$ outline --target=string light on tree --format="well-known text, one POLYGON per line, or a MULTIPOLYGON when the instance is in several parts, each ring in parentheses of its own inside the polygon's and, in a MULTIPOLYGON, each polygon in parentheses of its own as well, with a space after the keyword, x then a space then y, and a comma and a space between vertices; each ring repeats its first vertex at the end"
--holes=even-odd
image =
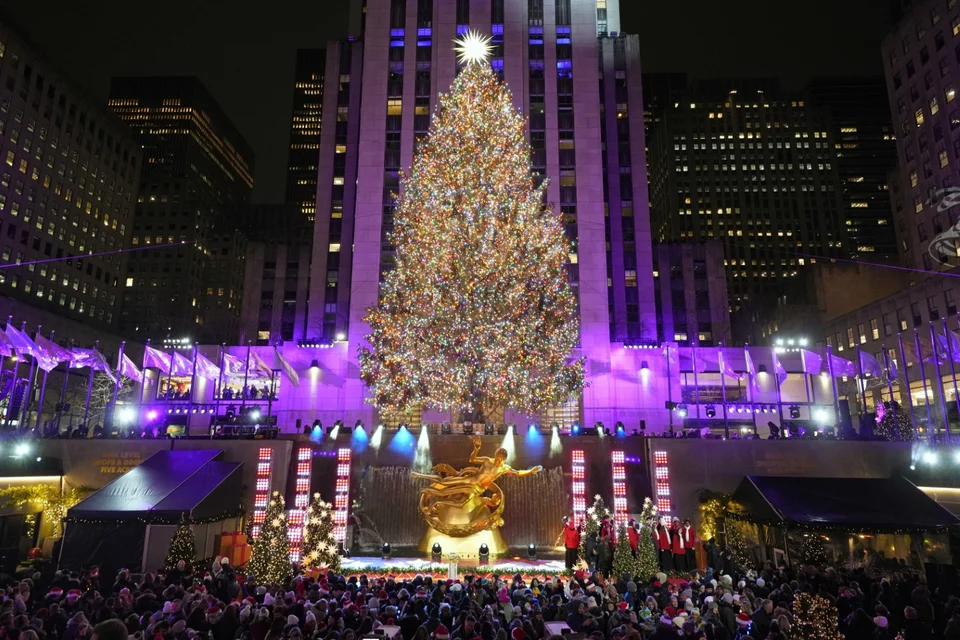
POLYGON ((319 493, 315 493, 311 504, 305 518, 302 548, 303 554, 302 563, 304 567, 323 567, 338 573, 340 569, 340 560, 337 551, 337 541, 334 535, 334 508, 332 504, 323 501, 319 493))
POLYGON ((251 558, 248 564, 248 569, 260 583, 280 583, 292 574, 285 505, 285 501, 282 495, 275 491, 269 500, 259 534, 254 544, 251 558))
POLYGON ((185 518, 181 518, 180 523, 171 541, 164 565, 169 570, 175 568, 178 562, 182 560, 188 564, 192 564, 196 559, 195 539, 191 524, 187 522, 185 518))
POLYGON ((420 146, 410 174, 404 176, 394 218, 395 267, 385 274, 378 305, 368 313, 370 348, 360 348, 361 375, 371 391, 370 402, 392 415, 423 407, 469 412, 478 424, 507 407, 534 414, 560 405, 581 392, 584 385, 583 359, 571 361, 571 354, 579 339, 577 304, 566 273, 571 249, 560 217, 544 203, 545 183, 535 184, 531 169, 525 117, 515 109, 511 95, 485 60, 490 48, 489 39, 470 32, 458 41, 458 51, 466 66, 456 78, 451 93, 442 97, 426 140, 420 146))

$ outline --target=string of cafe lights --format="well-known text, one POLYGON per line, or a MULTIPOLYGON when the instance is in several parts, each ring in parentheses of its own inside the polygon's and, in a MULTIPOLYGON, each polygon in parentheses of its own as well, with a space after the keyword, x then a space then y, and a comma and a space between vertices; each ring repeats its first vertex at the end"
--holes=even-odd
POLYGON ((190 240, 166 244, 134 247, 101 252, 28 261, 17 262, 13 262, 5 264, 0 264, 0 269, 52 263, 67 261, 75 259, 81 260, 90 258, 152 250, 195 245, 196 241, 190 240))

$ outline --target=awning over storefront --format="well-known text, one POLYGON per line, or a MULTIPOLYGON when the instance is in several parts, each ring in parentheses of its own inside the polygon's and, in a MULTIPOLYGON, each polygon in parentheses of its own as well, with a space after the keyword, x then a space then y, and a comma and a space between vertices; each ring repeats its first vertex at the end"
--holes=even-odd
POLYGON ((747 476, 742 481, 734 494, 734 501, 744 508, 743 518, 755 523, 818 530, 836 530, 854 532, 896 532, 938 530, 960 524, 960 520, 905 478, 818 478, 759 476, 747 476))
POLYGON ((182 516, 192 520, 205 520, 233 514, 239 510, 242 485, 241 463, 218 461, 223 452, 217 450, 164 450, 156 453, 139 465, 68 510, 67 521, 75 519, 169 521, 175 522, 182 516))

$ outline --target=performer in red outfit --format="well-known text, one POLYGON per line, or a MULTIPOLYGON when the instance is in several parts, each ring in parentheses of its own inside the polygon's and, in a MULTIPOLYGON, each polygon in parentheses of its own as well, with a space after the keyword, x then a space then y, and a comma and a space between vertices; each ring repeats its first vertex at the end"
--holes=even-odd
POLYGON ((680 574, 685 573, 686 569, 686 547, 682 535, 682 528, 679 518, 674 517, 670 531, 672 552, 673 552, 673 569, 680 574))
POLYGON ((567 569, 573 569, 577 563, 578 559, 580 542, 580 530, 572 518, 565 516, 563 519, 564 524, 565 562, 567 569))
POLYGON ((665 525, 662 520, 658 520, 653 533, 657 545, 659 556, 659 562, 661 571, 668 572, 673 569, 673 562, 670 531, 665 525))
POLYGON ((686 550, 686 571, 689 572, 696 568, 696 551, 697 537, 695 529, 692 526, 689 518, 685 518, 683 522, 683 527, 681 528, 682 536, 686 550))
POLYGON ((638 550, 640 532, 638 523, 632 518, 628 521, 627 534, 633 557, 636 557, 638 550))

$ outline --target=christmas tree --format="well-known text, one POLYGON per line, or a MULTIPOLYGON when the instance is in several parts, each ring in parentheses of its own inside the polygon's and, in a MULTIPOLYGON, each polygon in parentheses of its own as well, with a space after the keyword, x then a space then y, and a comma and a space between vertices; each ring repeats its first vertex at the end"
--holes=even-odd
POLYGON ((324 567, 338 573, 340 569, 340 563, 336 540, 334 536, 333 505, 322 500, 320 494, 316 493, 305 517, 302 545, 302 563, 304 567, 324 567))
POLYGON ((883 401, 877 408, 876 425, 873 432, 878 438, 889 441, 912 441, 916 438, 909 417, 897 402, 883 401))
POLYGON ((612 515, 599 494, 594 496, 594 501, 593 505, 587 508, 586 517, 583 524, 583 531, 581 536, 580 549, 580 557, 586 561, 585 545, 587 538, 591 533, 597 533, 599 543, 599 537, 600 525, 604 518, 612 519, 612 515))
POLYGON ((827 561, 827 555, 822 538, 819 534, 813 533, 804 533, 801 545, 801 555, 804 563, 820 567, 826 566, 827 561))
POLYGON ((189 564, 194 562, 196 555, 195 541, 193 531, 191 525, 182 516, 180 523, 171 541, 168 553, 166 557, 164 565, 168 570, 175 568, 178 562, 182 560, 189 564))
POLYGON ((790 640, 842 640, 843 636, 838 630, 838 609, 826 599, 822 597, 805 593, 799 593, 793 604, 794 621, 790 629, 790 640))
POLYGON ((292 574, 285 507, 285 502, 280 492, 272 492, 259 533, 254 543, 252 555, 247 567, 260 584, 280 583, 292 574))
POLYGON ((390 242, 395 246, 395 264, 381 284, 379 304, 368 313, 370 348, 360 348, 361 375, 371 390, 371 402, 392 415, 418 406, 469 411, 475 424, 509 406, 530 414, 562 403, 583 389, 583 361, 567 361, 579 338, 577 303, 566 274, 572 248, 559 216, 543 202, 546 184, 532 177, 524 116, 514 108, 512 97, 486 61, 490 41, 470 33, 459 42, 464 67, 432 119, 428 136, 418 149, 410 174, 403 176, 390 242))
POLYGON ((659 554, 653 535, 654 528, 659 517, 658 508, 651 498, 647 497, 644 502, 640 520, 640 528, 638 550, 636 560, 636 569, 633 574, 645 582, 659 571, 659 554))

